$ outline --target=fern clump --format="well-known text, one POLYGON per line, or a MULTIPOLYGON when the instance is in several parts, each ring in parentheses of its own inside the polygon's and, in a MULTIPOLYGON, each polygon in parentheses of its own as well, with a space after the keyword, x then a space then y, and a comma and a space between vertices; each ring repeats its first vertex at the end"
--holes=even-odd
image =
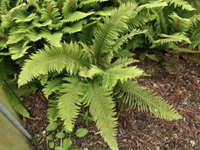
MULTIPOLYGON (((92 31, 90 38, 81 40, 84 37, 88 37, 83 33, 79 34, 79 37, 83 37, 78 41, 72 42, 63 42, 58 46, 52 45, 46 46, 32 55, 26 61, 19 76, 18 85, 21 87, 34 79, 42 76, 46 76, 50 79, 46 84, 43 90, 47 97, 53 92, 57 93, 55 100, 51 100, 50 104, 51 108, 48 110, 48 114, 51 121, 55 121, 58 116, 64 121, 64 125, 67 130, 72 131, 74 126, 75 121, 80 111, 81 106, 88 106, 89 110, 95 121, 98 129, 100 130, 101 134, 112 150, 116 150, 118 149, 116 137, 117 135, 116 129, 117 125, 116 110, 116 100, 114 97, 119 99, 124 103, 130 104, 130 106, 138 106, 142 111, 146 111, 156 116, 157 117, 169 120, 180 119, 181 117, 178 112, 150 91, 136 84, 137 77, 143 75, 143 71, 132 64, 137 61, 128 57, 130 55, 129 51, 126 55, 121 56, 123 51, 126 51, 124 44, 129 40, 134 38, 134 36, 146 33, 146 31, 137 29, 131 30, 128 24, 135 14, 135 12, 138 8, 137 4, 128 2, 126 3, 121 3, 118 9, 113 9, 111 15, 107 16, 98 23, 92 31), (58 80, 55 75, 53 79, 51 74, 55 72, 60 75, 58 80)), ((89 1, 81 2, 79 6, 85 5, 96 1, 89 1)), ((65 22, 71 21, 71 22, 75 21, 67 15, 65 18, 65 22)), ((69 7, 67 3, 65 7, 69 7)), ((74 16, 70 12, 69 15, 74 16)))

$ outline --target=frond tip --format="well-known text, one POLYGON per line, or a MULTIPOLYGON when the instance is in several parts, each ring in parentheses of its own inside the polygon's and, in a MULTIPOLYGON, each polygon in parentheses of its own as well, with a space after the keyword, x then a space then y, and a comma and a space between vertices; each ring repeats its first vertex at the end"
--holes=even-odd
POLYGON ((164 101, 162 101, 160 97, 156 96, 149 90, 144 87, 142 87, 135 84, 137 83, 131 82, 127 82, 118 86, 117 93, 120 98, 122 98, 124 103, 128 103, 130 106, 139 107, 140 110, 146 112, 148 112, 159 118, 165 119, 170 121, 173 120, 181 119, 182 118, 181 115, 168 104, 164 101))

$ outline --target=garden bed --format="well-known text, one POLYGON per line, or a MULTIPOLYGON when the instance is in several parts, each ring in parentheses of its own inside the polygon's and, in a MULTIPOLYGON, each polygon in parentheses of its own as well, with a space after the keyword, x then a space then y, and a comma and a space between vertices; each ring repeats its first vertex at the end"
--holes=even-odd
MULTIPOLYGON (((137 110, 130 110, 122 113, 118 113, 118 130, 117 139, 120 150, 134 150, 139 149, 154 150, 170 150, 174 149, 179 150, 200 149, 200 76, 200 72, 198 64, 190 64, 182 60, 173 60, 173 62, 163 65, 150 60, 146 60, 145 65, 146 66, 138 65, 152 75, 147 77, 142 77, 139 79, 139 83, 151 89, 164 99, 168 101, 169 104, 173 105, 176 110, 183 116, 183 120, 173 121, 167 121, 153 117, 146 113, 141 112, 137 110), (177 63, 176 67, 173 66, 177 63)), ((49 123, 46 114, 48 106, 48 102, 41 92, 38 92, 26 98, 24 102, 27 107, 30 107, 33 117, 29 119, 27 118, 23 118, 23 125, 29 132, 34 137, 32 142, 34 150, 49 150, 49 145, 48 140, 45 138, 49 135, 54 133, 46 131, 46 127, 49 123)), ((89 133, 83 138, 77 138, 72 132, 71 137, 73 145, 70 149, 91 150, 109 149, 106 143, 105 143, 96 127, 94 122, 88 123, 84 122, 82 117, 80 115, 76 122, 75 129, 84 127, 88 129, 89 133)), ((57 145, 61 144, 62 142, 58 140, 57 145)))

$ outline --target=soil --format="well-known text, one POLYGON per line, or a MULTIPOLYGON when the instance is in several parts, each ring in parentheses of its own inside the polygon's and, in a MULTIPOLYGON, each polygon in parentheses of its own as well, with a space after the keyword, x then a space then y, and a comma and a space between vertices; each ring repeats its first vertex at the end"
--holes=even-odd
MULTIPOLYGON (((200 76, 200 72, 199 65, 194 63, 190 64, 184 60, 176 59, 172 61, 171 56, 166 55, 165 59, 167 63, 160 64, 151 60, 146 60, 145 65, 139 64, 139 67, 143 69, 152 76, 139 77, 139 84, 147 87, 163 98, 170 104, 182 115, 183 119, 175 121, 167 121, 153 117, 146 113, 141 112, 137 109, 124 111, 117 114, 118 118, 118 133, 117 137, 118 145, 120 150, 200 150, 200 76)), ((53 135, 54 133, 45 131, 46 127, 49 123, 46 114, 48 106, 48 101, 40 91, 24 99, 25 105, 29 108, 31 108, 32 118, 23 118, 23 125, 33 137, 32 144, 34 150, 50 150, 48 140, 45 138, 49 135, 53 135)), ((100 135, 100 133, 97 129, 94 122, 87 123, 83 121, 83 117, 79 116, 76 122, 75 129, 82 128, 87 128, 89 132, 84 138, 77 138, 73 132, 70 136, 73 144, 71 149, 90 150, 110 150, 100 135)), ((55 144, 59 145, 63 141, 59 141, 55 144)))

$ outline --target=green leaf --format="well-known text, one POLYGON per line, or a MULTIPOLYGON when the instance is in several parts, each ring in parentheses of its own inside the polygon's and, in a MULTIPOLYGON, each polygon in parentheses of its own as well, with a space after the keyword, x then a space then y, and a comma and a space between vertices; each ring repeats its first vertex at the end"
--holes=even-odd
POLYGON ((54 145, 54 141, 51 141, 49 144, 50 148, 52 148, 53 150, 55 143, 54 145))
POLYGON ((64 139, 63 143, 63 147, 67 150, 71 147, 72 143, 71 139, 67 138, 65 139, 64 139))
POLYGON ((55 150, 67 150, 63 147, 55 147, 55 150))
POLYGON ((88 132, 88 130, 84 128, 79 128, 76 132, 76 136, 79 137, 84 137, 88 132))
POLYGON ((48 135, 50 136, 47 136, 48 141, 49 140, 53 140, 53 136, 52 135, 48 135))
POLYGON ((62 132, 60 132, 56 134, 56 137, 61 139, 65 137, 65 134, 62 132))
POLYGON ((47 132, 48 131, 53 131, 57 129, 55 128, 57 128, 59 124, 55 122, 51 123, 46 127, 47 132))

